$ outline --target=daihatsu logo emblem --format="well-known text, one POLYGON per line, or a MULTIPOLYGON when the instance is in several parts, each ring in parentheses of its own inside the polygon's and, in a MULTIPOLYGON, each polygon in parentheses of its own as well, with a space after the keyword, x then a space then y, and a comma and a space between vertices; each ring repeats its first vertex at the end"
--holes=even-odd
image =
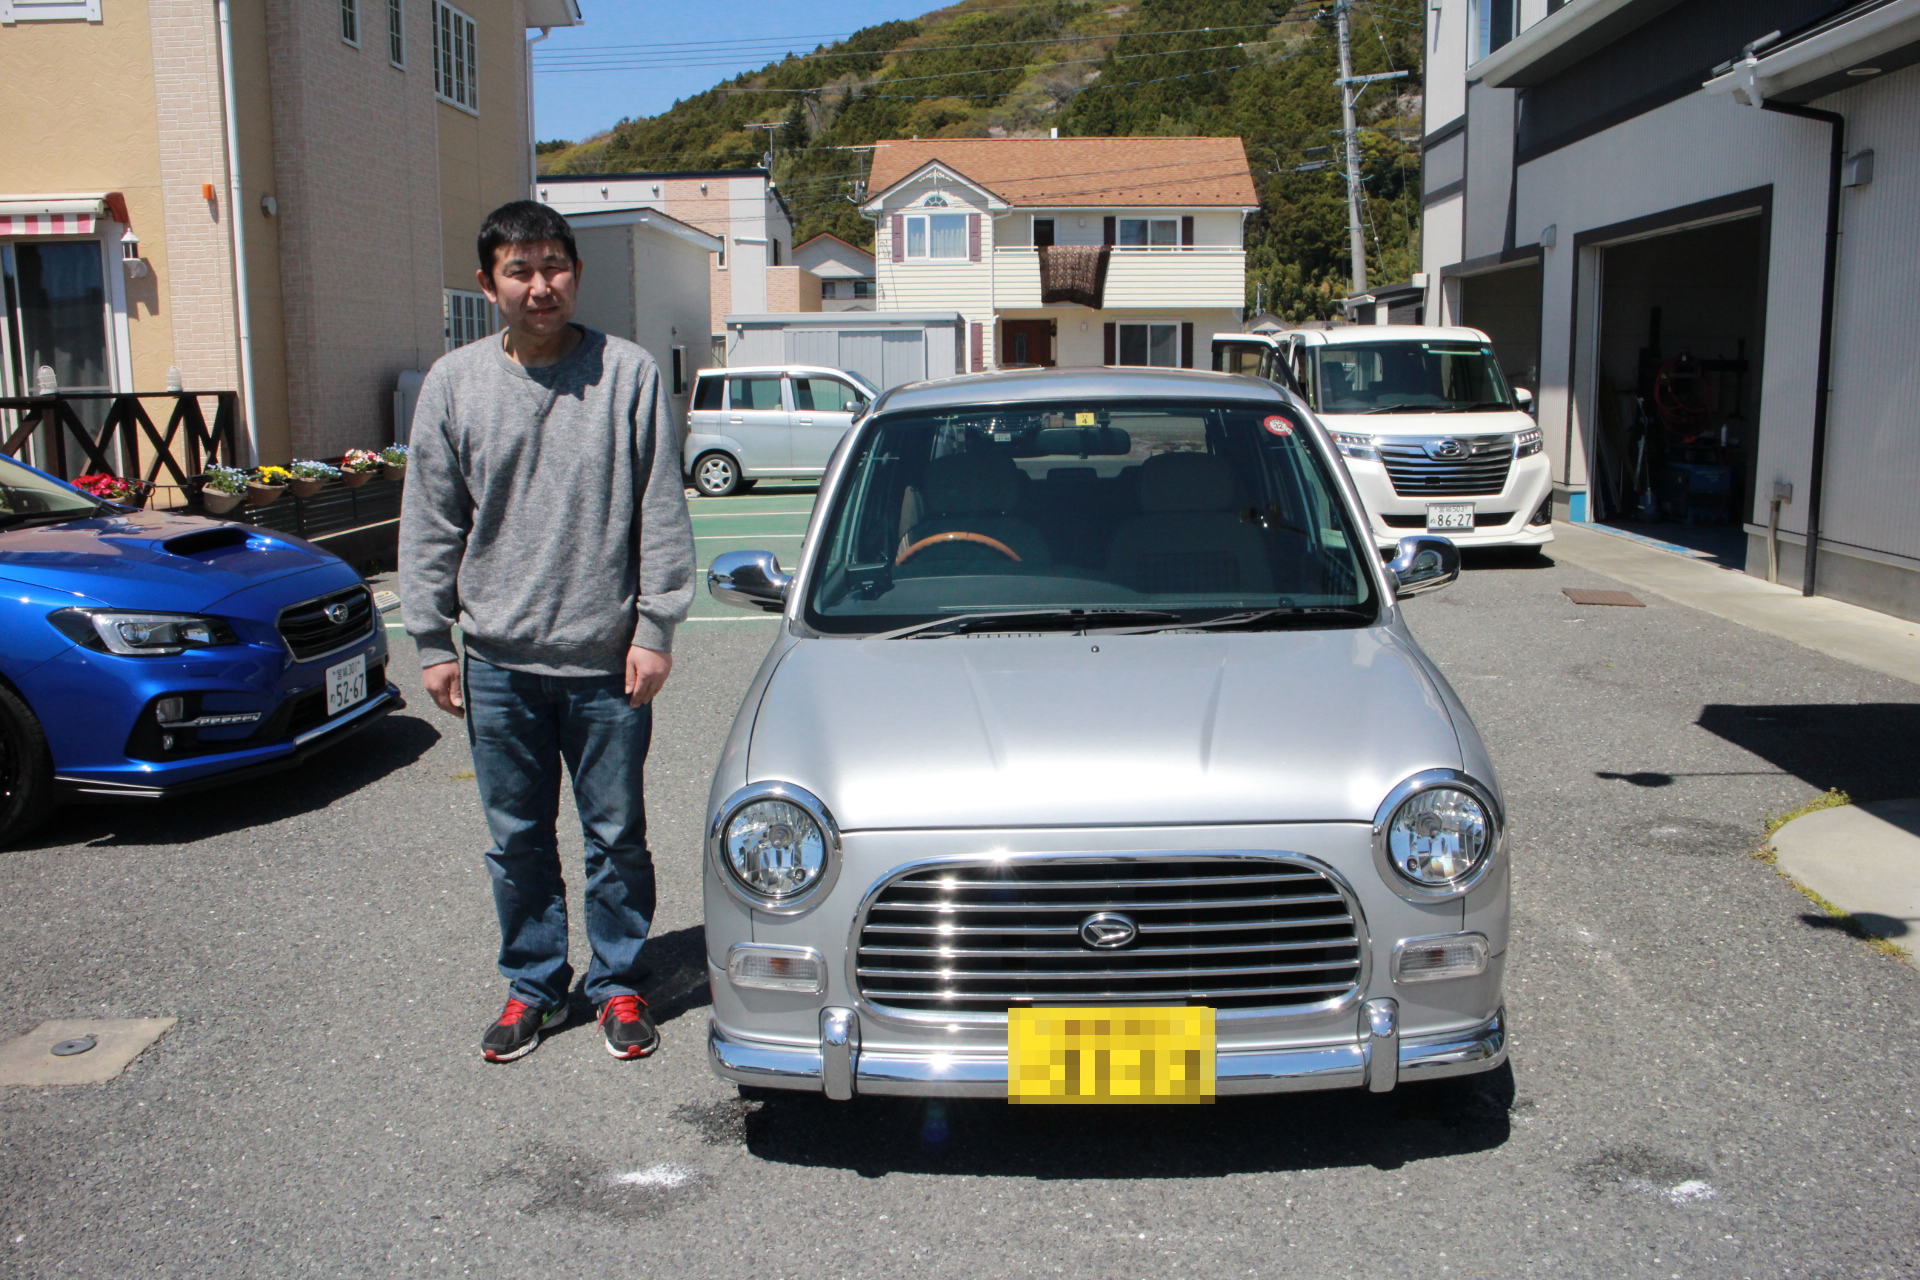
POLYGON ((1085 946, 1096 949, 1114 949, 1128 945, 1138 937, 1138 927, 1129 917, 1116 913, 1098 913, 1087 918, 1080 924, 1079 935, 1085 946))
POLYGON ((1425 446, 1429 456, 1436 459, 1454 459, 1465 455, 1465 450, 1458 440, 1450 439, 1443 439, 1430 442, 1425 446))
POLYGON ((325 606, 323 612, 328 621, 335 625, 344 625, 350 614, 350 606, 346 603, 335 603, 325 606))

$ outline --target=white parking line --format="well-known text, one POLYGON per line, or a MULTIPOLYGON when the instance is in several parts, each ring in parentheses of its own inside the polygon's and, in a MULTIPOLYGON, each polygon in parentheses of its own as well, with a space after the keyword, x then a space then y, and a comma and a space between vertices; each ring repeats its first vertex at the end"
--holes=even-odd
POLYGON ((694 541, 764 539, 801 539, 805 538, 805 533, 756 533, 744 534, 733 535, 696 535, 694 541))

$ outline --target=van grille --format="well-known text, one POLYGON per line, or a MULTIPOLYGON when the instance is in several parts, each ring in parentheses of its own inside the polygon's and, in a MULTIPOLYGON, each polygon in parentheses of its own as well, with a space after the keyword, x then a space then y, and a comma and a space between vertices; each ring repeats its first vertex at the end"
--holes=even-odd
POLYGON ((1378 442, 1378 448, 1396 494, 1403 497, 1498 495, 1504 488, 1513 458, 1514 441, 1511 436, 1455 440, 1461 454, 1451 458, 1430 457, 1424 442, 1378 442))
POLYGON ((363 584, 288 607, 279 616, 278 629, 297 662, 308 661, 349 644, 371 633, 375 614, 370 593, 363 584), (329 606, 346 605, 345 615, 337 622, 326 616, 329 606))
POLYGON ((856 966, 860 994, 872 1004, 906 1011, 1000 1013, 1012 1006, 1064 1003, 1197 1004, 1220 1008, 1283 1008, 1339 1001, 1356 988, 1363 954, 1353 904, 1333 881, 1310 864, 1275 856, 1163 855, 1147 857, 1020 859, 994 863, 971 861, 917 868, 893 878, 874 895, 860 924, 856 966), (1082 942, 1081 924, 1099 913, 1117 913, 1137 925, 1138 937, 1128 945, 1104 951, 1082 942))

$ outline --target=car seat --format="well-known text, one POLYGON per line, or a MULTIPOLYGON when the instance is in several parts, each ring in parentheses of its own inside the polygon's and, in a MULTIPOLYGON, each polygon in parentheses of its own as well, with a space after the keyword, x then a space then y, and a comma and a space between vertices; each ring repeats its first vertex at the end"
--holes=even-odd
MULTIPOLYGON (((923 502, 929 515, 908 528, 901 551, 935 534, 960 531, 973 532, 997 540, 1016 553, 1024 566, 1051 564, 1049 544, 1029 522, 1009 514, 1021 501, 1026 480, 1012 459, 1006 454, 977 451, 949 455, 929 461, 924 477, 923 502)), ((974 543, 956 542, 927 547, 901 565, 903 572, 978 572, 977 565, 1019 570, 1015 563, 991 548, 974 543)))
POLYGON ((1140 513, 1118 527, 1109 546, 1108 569, 1114 580, 1145 594, 1211 594, 1266 593, 1272 589, 1267 549, 1259 529, 1244 519, 1234 475, 1224 459, 1203 453, 1163 453, 1149 458, 1139 467, 1138 494, 1140 513))

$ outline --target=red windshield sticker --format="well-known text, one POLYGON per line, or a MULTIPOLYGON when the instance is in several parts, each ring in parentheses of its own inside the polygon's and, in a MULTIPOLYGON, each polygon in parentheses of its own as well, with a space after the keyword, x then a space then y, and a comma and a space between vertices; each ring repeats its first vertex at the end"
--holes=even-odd
POLYGON ((1269 432, 1283 437, 1292 435, 1293 427, 1289 420, 1282 416, 1274 415, 1267 417, 1264 421, 1264 426, 1269 432))

